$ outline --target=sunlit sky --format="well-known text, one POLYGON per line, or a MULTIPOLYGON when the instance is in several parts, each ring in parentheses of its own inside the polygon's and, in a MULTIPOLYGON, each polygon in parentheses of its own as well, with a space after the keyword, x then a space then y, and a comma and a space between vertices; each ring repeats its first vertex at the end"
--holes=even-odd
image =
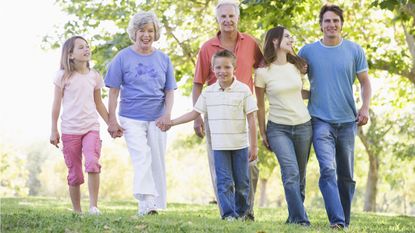
MULTIPOLYGON (((43 141, 47 143, 50 135, 51 107, 53 96, 53 77, 59 66, 60 50, 45 51, 40 48, 43 35, 52 34, 55 26, 63 25, 66 19, 59 7, 55 5, 53 0, 24 0, 22 1, 4 1, 0 9, 0 22, 2 33, 0 40, 2 47, 1 63, 2 71, 0 76, 2 87, 0 93, 0 142, 11 143, 17 145, 25 145, 35 142, 43 141)), ((178 97, 176 91, 176 99, 174 115, 185 112, 191 108, 191 100, 178 97)), ((105 131, 106 127, 102 125, 101 130, 101 136, 107 137, 105 131)), ((106 105, 107 100, 103 100, 106 105)))

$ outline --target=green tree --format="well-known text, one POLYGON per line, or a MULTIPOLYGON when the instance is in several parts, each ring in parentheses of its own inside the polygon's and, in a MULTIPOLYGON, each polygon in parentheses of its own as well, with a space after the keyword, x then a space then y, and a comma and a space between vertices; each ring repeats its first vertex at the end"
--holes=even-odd
POLYGON ((372 6, 387 10, 393 13, 392 17, 386 19, 395 26, 395 40, 402 45, 406 43, 408 46, 401 46, 402 49, 392 51, 394 50, 387 51, 384 56, 378 58, 373 60, 373 66, 377 69, 388 71, 388 73, 391 73, 399 75, 408 79, 415 85, 415 0, 374 0, 372 6))
POLYGON ((0 143, 0 172, 1 176, 0 181, 0 194, 2 197, 9 196, 26 196, 28 193, 28 189, 26 185, 26 182, 28 178, 28 172, 24 167, 26 155, 15 148, 4 144, 0 143))
MULTIPOLYGON (((150 0, 143 2, 107 0, 105 4, 99 1, 59 0, 57 2, 72 18, 65 26, 54 34, 45 37, 45 46, 57 47, 67 36, 75 34, 87 34, 94 47, 93 61, 97 69, 103 73, 107 64, 119 50, 131 44, 125 31, 129 18, 140 9, 147 10, 152 9, 159 17, 163 25, 162 37, 159 45, 171 58, 176 70, 176 78, 181 83, 180 88, 188 94, 191 90, 194 65, 199 46, 216 32, 217 28, 213 12, 213 8, 216 1, 206 0, 192 1, 150 0)), ((360 44, 365 50, 370 68, 370 75, 376 78, 384 74, 394 75, 415 85, 414 0, 342 1, 337 2, 345 11, 344 37, 360 44)), ((322 37, 317 18, 322 1, 308 0, 301 1, 291 0, 280 1, 260 0, 242 0, 241 5, 240 29, 262 39, 266 30, 278 25, 285 25, 297 38, 297 46, 312 42, 322 37)), ((373 99, 372 116, 374 125, 368 125, 361 130, 359 136, 368 156, 369 165, 368 186, 366 202, 371 202, 377 194, 375 185, 379 179, 369 177, 379 177, 379 172, 374 172, 370 169, 380 171, 375 158, 389 157, 397 155, 411 155, 413 150, 410 144, 400 141, 393 144, 384 145, 385 139, 377 138, 384 132, 387 136, 395 139, 407 136, 412 137, 413 131, 398 131, 394 125, 390 130, 391 124, 397 123, 391 119, 407 122, 407 114, 398 119, 392 118, 388 121, 383 119, 391 116, 378 109, 386 102, 373 99), (371 141, 371 137, 375 137, 376 141, 371 141)), ((406 96, 413 96, 414 86, 399 91, 399 95, 388 98, 388 102, 406 96)), ((413 108, 410 100, 405 103, 390 104, 389 113, 397 112, 398 107, 413 108)), ((270 159, 273 155, 264 155, 262 166, 271 169, 275 164, 275 160, 270 159)), ((375 211, 376 203, 371 203, 365 210, 375 211)), ((406 156, 409 160, 412 156, 406 156)))

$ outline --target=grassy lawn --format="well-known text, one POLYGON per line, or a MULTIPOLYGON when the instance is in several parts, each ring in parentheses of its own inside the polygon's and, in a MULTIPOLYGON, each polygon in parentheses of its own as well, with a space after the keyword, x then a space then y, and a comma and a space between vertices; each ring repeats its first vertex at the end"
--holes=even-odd
MULTIPOLYGON (((67 233, 76 232, 146 232, 150 233, 187 232, 235 232, 240 233, 247 232, 252 233, 287 232, 338 232, 328 228, 328 222, 324 209, 309 209, 308 213, 312 226, 308 228, 283 224, 287 216, 285 209, 256 209, 256 222, 228 222, 220 220, 215 205, 168 204, 168 209, 155 216, 136 217, 136 203, 132 201, 100 201, 101 216, 75 215, 70 210, 70 204, 68 199, 61 200, 50 198, 1 198, 1 232, 63 232, 67 233)), ((415 232, 415 218, 403 216, 389 216, 364 213, 353 213, 352 218, 352 224, 346 232, 366 233, 373 232, 391 233, 396 232, 415 232)), ((88 206, 87 202, 82 202, 84 207, 88 206)))

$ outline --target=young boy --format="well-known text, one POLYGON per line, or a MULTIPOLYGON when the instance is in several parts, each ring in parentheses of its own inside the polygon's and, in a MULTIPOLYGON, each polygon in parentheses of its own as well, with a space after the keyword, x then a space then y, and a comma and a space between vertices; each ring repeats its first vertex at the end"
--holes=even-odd
POLYGON ((213 55, 212 60, 212 69, 217 79, 216 83, 208 87, 203 91, 195 105, 194 110, 170 122, 173 126, 195 120, 202 113, 207 115, 208 123, 210 128, 214 158, 214 162, 217 178, 217 186, 219 202, 223 219, 232 221, 238 218, 244 219, 249 206, 248 205, 249 184, 248 163, 256 159, 257 155, 257 139, 254 113, 258 109, 255 101, 248 86, 237 80, 234 76, 236 58, 234 54, 227 50, 222 50, 213 55), (246 122, 248 122, 249 130, 249 150, 246 122))

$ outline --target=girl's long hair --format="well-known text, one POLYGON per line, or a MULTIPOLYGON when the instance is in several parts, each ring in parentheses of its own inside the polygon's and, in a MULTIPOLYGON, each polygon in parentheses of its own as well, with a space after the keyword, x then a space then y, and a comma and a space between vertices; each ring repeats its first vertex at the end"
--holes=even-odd
MULTIPOLYGON (((63 79, 62 80, 64 81, 70 79, 71 76, 75 70, 74 64, 74 60, 70 59, 70 55, 73 51, 75 46, 75 40, 77 39, 81 39, 85 41, 87 43, 86 39, 80 36, 73 36, 65 41, 62 48, 61 60, 60 65, 60 69, 64 71, 63 79)), ((87 68, 89 69, 90 67, 89 62, 87 62, 87 68)))
MULTIPOLYGON (((280 46, 284 33, 285 27, 279 26, 276 27, 271 29, 267 32, 263 49, 264 51, 264 58, 266 66, 268 66, 277 59, 277 55, 276 51, 280 46), (273 40, 277 39, 278 43, 277 48, 274 47, 274 46, 273 40)), ((291 53, 287 53, 287 60, 288 62, 293 64, 300 72, 306 64, 307 64, 305 60, 297 55, 296 54, 294 50, 291 51, 293 51, 292 55, 291 53)))

